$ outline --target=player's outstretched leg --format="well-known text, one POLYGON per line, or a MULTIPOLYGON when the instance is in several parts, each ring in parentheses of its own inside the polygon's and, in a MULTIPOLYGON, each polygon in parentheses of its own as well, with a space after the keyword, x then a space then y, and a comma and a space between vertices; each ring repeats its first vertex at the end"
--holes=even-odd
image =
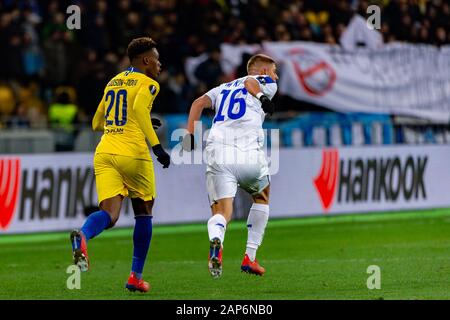
POLYGON ((149 291, 150 287, 149 283, 144 281, 142 278, 143 269, 149 248, 152 236, 152 216, 148 215, 135 216, 136 221, 133 236, 133 241, 134 247, 133 252, 132 267, 130 275, 126 284, 126 288, 131 291, 136 291, 145 292, 149 291))
POLYGON ((222 258, 223 244, 226 228, 227 222, 224 216, 218 213, 212 216, 208 221, 208 231, 210 242, 210 247, 208 263, 209 271, 213 278, 217 278, 221 277, 222 273, 222 258))
POLYGON ((268 220, 269 214, 269 204, 254 203, 251 207, 247 222, 248 234, 247 244, 246 249, 245 255, 241 265, 241 271, 262 276, 265 272, 265 269, 261 266, 259 264, 256 258, 256 254, 257 250, 262 243, 263 237, 268 220))
POLYGON ((101 210, 91 214, 86 220, 81 230, 76 229, 71 232, 70 236, 71 244, 72 244, 73 260, 75 265, 78 265, 81 271, 87 271, 89 267, 89 263, 87 249, 87 241, 93 238, 99 234, 111 225, 111 217, 105 210, 101 210))

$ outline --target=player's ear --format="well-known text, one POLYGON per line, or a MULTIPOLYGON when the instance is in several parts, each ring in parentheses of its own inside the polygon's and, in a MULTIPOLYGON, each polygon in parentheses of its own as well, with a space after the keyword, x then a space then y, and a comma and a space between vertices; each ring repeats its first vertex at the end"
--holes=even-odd
POLYGON ((150 60, 148 56, 144 56, 143 59, 143 61, 144 65, 148 65, 150 62, 150 60))

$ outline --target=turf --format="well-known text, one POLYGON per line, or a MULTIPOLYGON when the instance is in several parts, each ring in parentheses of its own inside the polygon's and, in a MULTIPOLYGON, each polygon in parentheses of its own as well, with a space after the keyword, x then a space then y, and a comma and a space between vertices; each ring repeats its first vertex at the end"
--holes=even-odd
POLYGON ((450 299, 450 210, 441 209, 428 211, 274 220, 270 221, 263 244, 258 253, 261 264, 268 270, 265 276, 259 277, 241 273, 240 267, 246 240, 245 221, 232 222, 227 229, 224 251, 224 273, 221 279, 215 280, 210 277, 207 268, 208 242, 205 225, 171 226, 156 226, 147 263, 143 275, 152 284, 152 291, 146 294, 130 293, 123 288, 129 272, 132 249, 132 229, 110 230, 89 242, 89 252, 91 260, 91 271, 82 274, 80 290, 70 290, 66 288, 67 268, 71 262, 71 253, 68 232, 47 234, 0 236, 0 299, 223 299, 281 299, 285 300, 310 299, 450 299), (368 290, 366 283, 368 276, 367 269, 370 264, 381 267, 381 289, 368 290))

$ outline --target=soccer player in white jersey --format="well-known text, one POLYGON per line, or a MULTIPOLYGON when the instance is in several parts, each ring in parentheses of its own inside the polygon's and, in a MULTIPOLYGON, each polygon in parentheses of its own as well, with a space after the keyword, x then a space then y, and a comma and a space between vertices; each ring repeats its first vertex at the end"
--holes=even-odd
POLYGON ((186 150, 191 150, 195 147, 194 138, 194 122, 199 121, 203 108, 211 108, 216 112, 205 148, 207 164, 206 180, 209 199, 212 211, 212 215, 207 224, 210 242, 209 269, 211 274, 215 279, 222 275, 222 250, 227 223, 232 219, 233 202, 238 186, 251 194, 254 202, 250 210, 247 222, 248 236, 245 254, 241 267, 242 271, 253 274, 263 275, 265 270, 256 259, 256 252, 262 241, 269 215, 269 202, 270 180, 268 165, 263 149, 264 135, 262 125, 266 114, 273 114, 275 106, 271 101, 277 90, 277 78, 275 61, 271 57, 261 54, 256 54, 250 58, 247 64, 248 75, 212 89, 194 101, 190 110, 187 128, 189 134, 185 136, 182 147, 186 150))

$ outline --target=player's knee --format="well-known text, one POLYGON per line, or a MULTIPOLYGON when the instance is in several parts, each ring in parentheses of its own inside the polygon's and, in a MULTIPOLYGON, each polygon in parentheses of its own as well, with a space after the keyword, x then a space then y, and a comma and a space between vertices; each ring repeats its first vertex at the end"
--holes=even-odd
POLYGON ((253 196, 253 199, 255 203, 264 204, 269 204, 269 200, 270 186, 268 186, 258 194, 253 196))
POLYGON ((119 195, 112 198, 110 198, 103 200, 100 204, 100 209, 108 213, 110 217, 111 221, 109 227, 108 225, 107 229, 114 227, 114 226, 118 220, 120 215, 121 206, 123 198, 123 196, 119 195))
POLYGON ((110 226, 109 224, 108 229, 113 228, 117 222, 118 220, 118 216, 111 216, 110 214, 111 219, 110 226))
POLYGON ((132 199, 132 205, 135 217, 136 216, 152 216, 152 211, 154 200, 144 201, 141 199, 132 199))
POLYGON ((268 193, 264 192, 263 192, 259 194, 254 196, 253 198, 255 203, 265 204, 269 204, 269 197, 268 193))
POLYGON ((152 208, 149 208, 141 207, 140 210, 134 210, 134 213, 135 217, 138 216, 152 216, 152 208))
POLYGON ((117 222, 119 218, 120 212, 116 212, 113 210, 109 210, 101 209, 107 212, 110 217, 110 221, 111 219, 109 226, 106 228, 109 229, 113 227, 114 227, 117 222))

